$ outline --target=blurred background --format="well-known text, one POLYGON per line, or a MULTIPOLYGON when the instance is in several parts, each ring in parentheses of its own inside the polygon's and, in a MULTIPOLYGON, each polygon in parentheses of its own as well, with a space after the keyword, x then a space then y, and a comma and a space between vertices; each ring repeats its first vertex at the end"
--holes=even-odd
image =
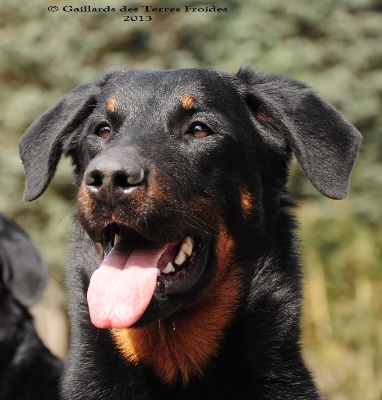
POLYGON ((51 267, 52 279, 41 304, 34 309, 38 326, 45 341, 57 355, 65 357, 67 338, 63 273, 68 237, 71 231, 75 194, 70 162, 62 160, 52 184, 42 198, 28 204, 22 201, 24 174, 17 150, 18 140, 29 124, 67 91, 93 77, 105 68, 121 64, 130 68, 162 69, 198 67, 212 67, 235 73, 243 62, 251 61, 256 68, 288 75, 311 85, 325 98, 335 105, 363 133, 364 143, 352 177, 350 194, 346 200, 335 201, 319 196, 295 163, 291 172, 290 189, 298 205, 297 213, 303 245, 305 295, 303 344, 307 360, 323 393, 331 400, 382 400, 382 173, 382 0, 288 0, 171 1, 152 1, 94 0, 83 4, 69 0, 35 0, 21 5, 16 2, 0 2, 0 209, 13 218, 27 231, 51 267), (179 7, 188 6, 228 8, 228 12, 181 12, 131 13, 118 11, 122 6, 139 7, 143 5, 158 7, 179 7), (90 5, 94 7, 115 7, 117 11, 107 13, 63 12, 63 5, 77 7, 90 5), (124 21, 124 15, 152 17, 150 22, 124 21), (47 12, 50 5, 61 7, 58 12, 47 12))

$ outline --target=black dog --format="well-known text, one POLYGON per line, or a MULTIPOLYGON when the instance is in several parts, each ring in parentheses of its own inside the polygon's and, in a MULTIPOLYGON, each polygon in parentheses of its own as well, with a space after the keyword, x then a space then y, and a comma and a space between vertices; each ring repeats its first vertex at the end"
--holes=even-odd
POLYGON ((25 233, 16 223, 0 213, 0 400, 51 400, 58 399, 58 388, 59 380, 62 370, 62 364, 43 344, 37 334, 33 325, 32 317, 26 308, 38 302, 46 286, 48 275, 48 269, 25 233))
POLYGON ((20 142, 20 152, 26 171, 25 199, 29 201, 41 195, 53 176, 61 153, 71 157, 75 167, 78 188, 78 220, 67 271, 72 325, 72 341, 63 384, 63 397, 68 400, 85 399, 319 399, 318 394, 301 356, 300 343, 301 286, 298 247, 285 187, 292 151, 315 188, 330 198, 341 199, 347 194, 350 173, 361 141, 360 133, 332 107, 303 84, 290 79, 255 72, 245 66, 235 76, 215 70, 136 71, 115 70, 73 90, 32 124, 20 142))

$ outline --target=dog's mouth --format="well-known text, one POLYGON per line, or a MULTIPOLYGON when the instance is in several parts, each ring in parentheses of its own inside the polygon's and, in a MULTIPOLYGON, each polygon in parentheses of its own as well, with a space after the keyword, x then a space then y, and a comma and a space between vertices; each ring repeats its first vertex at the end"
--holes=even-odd
MULTIPOLYGON (((209 249, 209 240, 202 235, 188 236, 172 242, 164 243, 159 243, 149 240, 136 232, 122 225, 112 224, 103 230, 103 238, 102 243, 104 254, 104 259, 101 265, 94 273, 91 279, 88 291, 88 301, 90 316, 93 324, 99 328, 127 328, 137 323, 150 305, 156 301, 164 303, 170 297, 176 297, 191 290, 200 279, 206 267, 209 249)), ((162 304, 159 308, 166 309, 166 304, 162 304)))

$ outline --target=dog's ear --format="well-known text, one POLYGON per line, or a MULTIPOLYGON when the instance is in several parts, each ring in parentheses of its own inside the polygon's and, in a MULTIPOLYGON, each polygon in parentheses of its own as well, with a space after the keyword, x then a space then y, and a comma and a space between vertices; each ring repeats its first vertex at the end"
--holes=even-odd
POLYGON ((12 295, 16 299, 24 306, 28 307, 37 303, 40 299, 46 286, 48 278, 48 268, 24 231, 14 222, 0 213, 0 270, 1 274, 0 279, 2 283, 5 287, 12 295))
POLYGON ((347 195, 350 175, 362 138, 357 129, 344 119, 342 115, 332 106, 316 94, 312 89, 297 81, 287 78, 254 71, 246 65, 240 69, 237 76, 245 85, 246 101, 249 107, 254 123, 263 139, 267 143, 277 152, 287 152, 291 148, 302 169, 317 190, 328 197, 335 199, 342 199, 347 195))
POLYGON ((31 201, 39 197, 46 189, 54 175, 57 165, 62 154, 66 154, 77 133, 80 133, 87 119, 94 109, 97 104, 98 96, 103 86, 114 76, 121 71, 115 70, 107 73, 103 76, 96 79, 88 83, 77 87, 68 93, 56 104, 38 118, 28 129, 22 137, 19 143, 19 148, 20 156, 24 166, 26 174, 26 179, 24 197, 25 201, 31 201))

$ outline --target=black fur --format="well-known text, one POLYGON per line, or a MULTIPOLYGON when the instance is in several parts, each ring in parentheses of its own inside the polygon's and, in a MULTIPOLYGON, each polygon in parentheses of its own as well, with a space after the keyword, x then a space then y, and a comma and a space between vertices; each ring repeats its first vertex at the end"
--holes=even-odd
POLYGON ((40 299, 48 278, 48 269, 25 233, 16 223, 0 213, 0 400, 51 400, 58 399, 58 384, 62 369, 62 364, 42 343, 35 330, 32 317, 26 308, 34 304, 40 299))
POLYGON ((141 399, 145 400, 174 399, 316 399, 320 397, 302 358, 300 348, 301 276, 295 227, 285 189, 292 152, 309 179, 320 192, 331 198, 340 199, 346 196, 351 172, 361 140, 360 133, 332 107, 305 85, 287 78, 252 71, 249 67, 243 67, 236 75, 214 70, 143 71, 115 70, 73 90, 32 124, 20 141, 20 152, 26 171, 25 200, 32 200, 41 195, 52 178, 62 153, 72 158, 80 191, 78 206, 79 219, 72 243, 67 272, 72 330, 72 340, 63 385, 63 398, 67 400, 86 399, 141 399), (202 236, 204 248, 209 248, 208 260, 200 280, 190 289, 179 294, 170 294, 159 300, 154 296, 146 311, 133 329, 176 319, 178 315, 192 308, 211 286, 221 265, 217 249, 222 225, 234 244, 228 269, 239 271, 241 292, 237 295, 238 307, 224 334, 217 353, 211 356, 202 374, 195 374, 185 385, 180 378, 167 384, 158 378, 158 371, 144 363, 132 364, 123 359, 111 340, 109 330, 98 330, 90 323, 86 295, 90 277, 103 260, 93 242, 101 243, 113 211, 128 228, 150 242, 170 242, 194 235, 202 236), (113 162, 123 169, 130 180, 128 194, 121 200, 121 191, 102 192, 95 182, 94 174, 102 167, 109 173, 113 162), (154 185, 160 185, 162 198, 150 195, 154 185), (191 103, 181 107, 181 99, 190 94, 191 103), (109 99, 115 100, 115 109, 105 111, 109 99), (101 127, 106 124, 110 131, 103 139, 101 127), (83 202, 92 195, 95 207, 83 202), (250 200, 243 204, 244 188, 250 200), (196 210, 195 205, 206 205, 196 210))

